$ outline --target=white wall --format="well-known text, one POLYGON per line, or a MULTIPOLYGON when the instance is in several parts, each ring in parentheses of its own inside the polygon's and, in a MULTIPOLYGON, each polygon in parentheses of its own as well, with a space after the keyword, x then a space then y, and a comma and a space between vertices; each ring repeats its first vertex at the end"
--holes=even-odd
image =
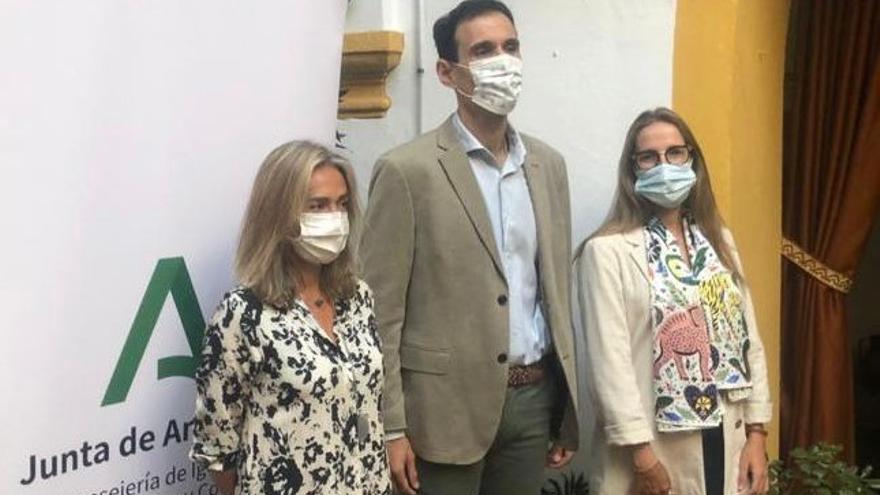
POLYGON ((0 494, 90 494, 159 476, 161 488, 148 493, 185 493, 207 483, 191 477, 171 487, 163 479, 171 466, 188 467, 186 442, 122 458, 117 445, 132 428, 155 431, 160 441, 170 420, 190 420, 195 400, 192 379, 175 377, 156 381, 158 358, 191 353, 172 302, 168 298, 126 402, 101 408, 103 396, 154 267, 161 257, 184 256, 204 314, 212 313, 223 291, 232 284, 231 261, 243 208, 256 169, 272 147, 298 136, 333 142, 345 0, 272 0, 255 5, 234 1, 143 2, 130 0, 93 0, 86 2, 7 0, 0 3, 0 161, 4 176, 0 184, 0 258, 4 270, 0 285, 0 398, 0 494), (81 458, 65 474, 27 484, 29 457, 46 458, 83 447, 108 442, 109 461, 85 467, 81 458))
MULTIPOLYGON (((613 193, 617 163, 627 127, 640 111, 650 107, 671 105, 675 0, 508 0, 521 38, 524 63, 524 90, 519 105, 510 118, 516 127, 553 145, 567 158, 573 214, 573 238, 575 245, 597 227, 606 213, 613 193)), ((339 128, 347 133, 345 140, 358 173, 364 198, 373 163, 381 153, 439 125, 456 107, 453 92, 439 84, 434 69, 437 57, 431 33, 432 22, 455 6, 459 0, 354 0, 347 18, 346 31, 389 29, 404 31, 406 44, 400 66, 390 74, 388 89, 393 102, 387 117, 378 120, 340 121, 339 128), (418 12, 418 4, 424 4, 425 12, 418 12)), ((583 349, 582 334, 578 331, 578 345, 583 349)), ((584 363, 579 361, 582 377, 584 363)))
POLYGON ((346 135, 341 140, 348 149, 342 151, 355 166, 362 202, 366 203, 368 185, 373 164, 380 155, 395 145, 410 140, 419 133, 418 118, 422 76, 418 72, 419 25, 417 19, 418 13, 415 0, 355 0, 350 4, 346 19, 345 32, 354 32, 381 30, 390 30, 404 33, 404 50, 399 64, 389 76, 387 84, 387 91, 392 100, 392 105, 385 117, 381 119, 365 119, 339 120, 338 130, 346 135))

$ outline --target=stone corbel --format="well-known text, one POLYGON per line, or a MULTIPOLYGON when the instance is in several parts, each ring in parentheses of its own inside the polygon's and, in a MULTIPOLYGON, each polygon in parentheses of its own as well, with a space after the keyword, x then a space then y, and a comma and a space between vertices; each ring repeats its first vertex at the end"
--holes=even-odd
POLYGON ((357 33, 346 33, 344 37, 341 76, 341 93, 337 116, 342 119, 359 118, 382 118, 391 105, 391 98, 386 94, 385 84, 387 76, 399 63, 403 51, 404 41, 403 33, 392 31, 372 31, 357 33))

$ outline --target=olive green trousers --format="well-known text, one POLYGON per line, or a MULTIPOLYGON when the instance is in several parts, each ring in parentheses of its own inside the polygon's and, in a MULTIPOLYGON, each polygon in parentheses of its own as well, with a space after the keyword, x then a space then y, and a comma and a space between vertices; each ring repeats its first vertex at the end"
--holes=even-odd
POLYGON ((531 385, 507 389, 502 415, 495 440, 483 459, 475 463, 462 465, 432 463, 417 458, 417 469, 420 485, 419 495, 539 495, 545 480, 545 464, 549 447, 551 422, 558 400, 556 380, 550 374, 546 379, 531 385))

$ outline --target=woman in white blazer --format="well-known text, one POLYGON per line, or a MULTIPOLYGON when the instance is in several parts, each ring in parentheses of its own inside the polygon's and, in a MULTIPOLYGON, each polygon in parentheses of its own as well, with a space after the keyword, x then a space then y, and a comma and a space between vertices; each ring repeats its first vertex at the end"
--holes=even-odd
POLYGON ((619 163, 618 184, 612 209, 602 226, 583 243, 576 258, 580 314, 586 337, 591 400, 598 420, 594 434, 592 493, 666 495, 767 493, 766 426, 772 415, 766 372, 766 362, 749 294, 733 240, 717 210, 704 157, 693 134, 684 121, 670 109, 660 108, 641 113, 630 127, 619 163))

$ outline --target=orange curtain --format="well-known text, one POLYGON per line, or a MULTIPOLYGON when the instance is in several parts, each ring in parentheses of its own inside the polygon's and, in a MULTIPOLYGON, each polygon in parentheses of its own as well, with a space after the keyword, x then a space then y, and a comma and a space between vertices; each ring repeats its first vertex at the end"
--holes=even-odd
MULTIPOLYGON (((793 0, 790 29, 784 131, 783 214, 783 236, 829 268, 851 278, 856 271, 872 225, 880 207, 880 13, 880 0, 793 0)), ((825 441, 843 445, 847 458, 853 459, 853 388, 851 344, 846 323, 845 293, 830 287, 790 261, 783 261, 781 451, 784 457, 792 448, 825 441)))

